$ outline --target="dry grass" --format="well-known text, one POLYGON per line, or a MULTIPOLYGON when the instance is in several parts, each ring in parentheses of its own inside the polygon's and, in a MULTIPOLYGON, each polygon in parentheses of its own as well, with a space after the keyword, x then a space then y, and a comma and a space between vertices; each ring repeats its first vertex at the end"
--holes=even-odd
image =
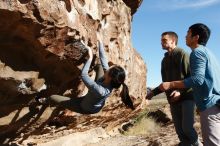
POLYGON ((123 134, 128 135, 142 135, 146 136, 155 132, 159 132, 158 131, 160 128, 160 124, 155 122, 155 119, 148 117, 147 116, 150 111, 155 111, 153 110, 159 109, 165 105, 168 104, 167 100, 165 96, 165 94, 158 94, 160 95, 156 97, 151 100, 150 100, 149 104, 150 103, 145 110, 142 111, 134 120, 134 126, 131 127, 123 134))
POLYGON ((139 121, 132 127, 126 132, 125 131, 125 135, 144 135, 146 136, 154 132, 157 132, 158 131, 160 127, 158 123, 156 123, 153 119, 145 117, 141 119, 139 120, 141 121, 139 121))

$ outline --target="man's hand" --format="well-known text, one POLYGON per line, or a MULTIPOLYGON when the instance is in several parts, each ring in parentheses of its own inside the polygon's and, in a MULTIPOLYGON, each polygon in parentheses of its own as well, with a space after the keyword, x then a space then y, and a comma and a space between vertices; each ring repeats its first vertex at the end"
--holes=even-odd
POLYGON ((180 100, 180 95, 181 95, 179 91, 175 90, 170 94, 171 100, 169 101, 173 102, 177 102, 176 101, 180 100))
POLYGON ((165 91, 171 89, 171 82, 164 82, 159 85, 159 89, 162 91, 165 91))

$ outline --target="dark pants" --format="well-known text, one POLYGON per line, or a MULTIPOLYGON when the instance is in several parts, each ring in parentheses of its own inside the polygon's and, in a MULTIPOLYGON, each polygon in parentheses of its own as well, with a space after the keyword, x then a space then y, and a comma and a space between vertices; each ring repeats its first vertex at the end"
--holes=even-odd
POLYGON ((170 107, 173 120, 176 132, 181 143, 181 145, 186 146, 193 146, 195 142, 196 144, 198 140, 198 136, 193 126, 194 122, 194 110, 195 104, 193 100, 185 100, 175 104, 171 104, 170 107))

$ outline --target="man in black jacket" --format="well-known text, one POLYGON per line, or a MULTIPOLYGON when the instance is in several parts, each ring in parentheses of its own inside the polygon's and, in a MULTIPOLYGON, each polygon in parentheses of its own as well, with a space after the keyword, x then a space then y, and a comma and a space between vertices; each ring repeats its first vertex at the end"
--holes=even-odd
MULTIPOLYGON (((193 126, 194 122, 194 110, 195 104, 193 100, 192 88, 187 88, 189 89, 177 90, 175 89, 169 90, 165 92, 170 106, 171 113, 175 128, 177 134, 180 141, 180 142, 179 146, 199 146, 198 137, 198 136, 193 126)), ((178 37, 176 33, 174 32, 168 31, 170 32, 164 32, 161 36, 161 42, 162 48, 167 51, 166 52, 162 61, 161 66, 161 73, 163 82, 171 81, 180 80, 184 79, 190 76, 189 63, 189 55, 182 49, 178 47, 177 46, 178 41, 178 37)), ((160 93, 162 93, 158 87, 153 90, 149 92, 146 98, 150 99, 154 96, 160 93)))

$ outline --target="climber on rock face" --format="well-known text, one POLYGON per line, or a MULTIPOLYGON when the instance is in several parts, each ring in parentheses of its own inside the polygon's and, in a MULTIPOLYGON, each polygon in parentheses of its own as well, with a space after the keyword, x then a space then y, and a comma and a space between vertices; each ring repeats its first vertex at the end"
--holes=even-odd
MULTIPOLYGON (((96 67, 96 80, 94 81, 88 74, 89 69, 93 58, 93 54, 91 48, 86 46, 83 42, 79 42, 83 44, 84 45, 80 45, 86 47, 88 50, 88 60, 86 61, 82 70, 81 76, 84 83, 88 89, 88 93, 86 95, 79 98, 71 98, 63 96, 57 95, 53 95, 46 99, 50 103, 54 103, 59 105, 65 108, 72 109, 77 112, 89 114, 97 113, 98 112, 102 109, 105 104, 105 100, 109 97, 111 93, 114 88, 118 89, 122 84, 123 88, 120 95, 121 95, 122 102, 128 107, 132 109, 134 109, 134 107, 131 98, 130 99, 128 88, 126 84, 124 83, 126 75, 125 71, 121 66, 117 65, 113 65, 109 67, 105 54, 104 47, 99 32, 97 34, 98 41, 99 55, 101 64, 97 64, 96 67), (103 76, 103 72, 104 70, 104 74, 103 76)), ((67 115, 71 115, 70 111, 67 115)))

